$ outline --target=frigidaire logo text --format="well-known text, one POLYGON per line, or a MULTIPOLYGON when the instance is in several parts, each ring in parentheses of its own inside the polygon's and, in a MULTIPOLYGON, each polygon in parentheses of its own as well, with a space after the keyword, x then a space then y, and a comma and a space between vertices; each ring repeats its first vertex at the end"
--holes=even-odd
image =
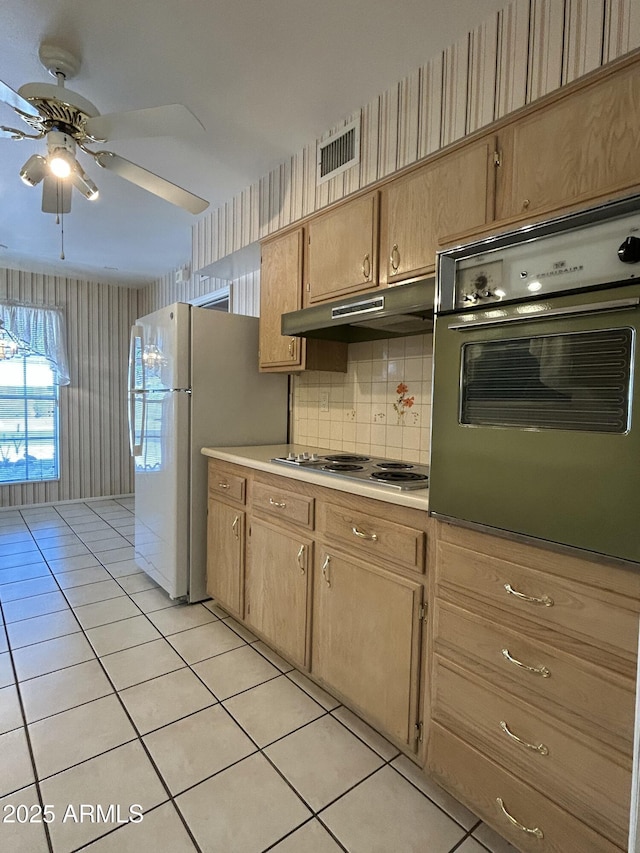
POLYGON ((536 277, 539 279, 547 277, 551 277, 569 273, 579 272, 583 270, 583 265, 567 266, 566 261, 554 262, 552 269, 546 272, 539 273, 536 277))

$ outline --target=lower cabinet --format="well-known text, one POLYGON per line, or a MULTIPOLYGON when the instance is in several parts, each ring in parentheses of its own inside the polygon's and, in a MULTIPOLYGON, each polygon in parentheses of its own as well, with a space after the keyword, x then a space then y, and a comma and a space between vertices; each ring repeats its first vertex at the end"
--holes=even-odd
POLYGON ((422 585, 411 580, 343 556, 333 551, 323 550, 319 552, 314 581, 312 659, 311 672, 317 678, 346 697, 382 729, 412 749, 417 745, 417 694, 421 626, 422 585))
POLYGON ((521 851, 612 853, 627 850, 631 787, 637 631, 640 602, 640 584, 636 571, 611 564, 602 564, 439 522, 432 597, 428 700, 430 706, 426 769, 436 780, 521 851))
POLYGON ((208 507, 207 540, 207 593, 236 616, 242 616, 242 592, 245 546, 245 512, 209 496, 208 507))
POLYGON ((247 624, 269 639, 277 649, 287 656, 292 662, 305 668, 307 661, 307 619, 309 579, 312 567, 313 543, 309 538, 279 529, 254 517, 251 522, 248 543, 245 582, 245 603, 244 616, 247 624))

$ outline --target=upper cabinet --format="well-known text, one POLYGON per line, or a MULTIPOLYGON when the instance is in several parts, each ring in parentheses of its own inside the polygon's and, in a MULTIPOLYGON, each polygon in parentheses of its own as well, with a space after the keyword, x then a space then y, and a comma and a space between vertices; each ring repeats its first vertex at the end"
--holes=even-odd
POLYGON ((261 249, 261 272, 259 342, 259 364, 261 371, 292 372, 307 369, 313 369, 346 372, 347 351, 345 343, 329 341, 309 341, 295 337, 286 337, 281 334, 281 315, 302 308, 302 288, 304 228, 300 228, 265 242, 261 249))
POLYGON ((494 202, 496 138, 492 135, 476 141, 426 164, 386 184, 382 189, 381 216, 381 276, 390 284, 413 276, 434 273, 436 252, 440 246, 452 241, 454 237, 482 229, 493 220, 494 202))
POLYGON ((515 119, 499 131, 499 146, 501 150, 496 199, 496 220, 532 218, 555 213, 570 206, 601 201, 640 185, 640 160, 638 156, 638 140, 640 132, 640 76, 637 59, 606 75, 600 74, 559 94, 515 119))
POLYGON ((263 245, 261 251, 261 296, 259 336, 260 368, 274 368, 293 369, 302 367, 302 339, 293 337, 285 337, 281 335, 281 314, 301 309, 302 293, 303 228, 300 228, 263 245))
POLYGON ((378 285, 378 225, 379 193, 375 191, 343 204, 312 219, 308 224, 308 248, 305 279, 305 305, 326 301, 344 295, 370 290, 378 285))

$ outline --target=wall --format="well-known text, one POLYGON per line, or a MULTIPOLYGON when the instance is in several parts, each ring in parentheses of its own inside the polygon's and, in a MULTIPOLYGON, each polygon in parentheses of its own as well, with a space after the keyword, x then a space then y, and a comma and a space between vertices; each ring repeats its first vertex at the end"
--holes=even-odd
POLYGON ((60 387, 60 481, 0 487, 0 507, 130 493, 134 490, 128 442, 126 400, 126 385, 129 333, 130 327, 138 315, 138 290, 126 287, 12 270, 0 269, 0 298, 63 308, 66 320, 71 385, 60 387))
POLYGON ((202 278, 198 275, 191 276, 190 280, 182 284, 175 284, 175 272, 168 274, 145 288, 141 291, 140 317, 175 301, 190 302, 210 294, 223 287, 230 285, 232 313, 259 317, 260 296, 259 287, 260 271, 255 271, 231 281, 213 278, 202 278))
MULTIPOLYGON (((475 29, 362 107, 361 163, 317 188, 315 180, 316 140, 193 226, 191 267, 196 271, 416 161, 640 46, 640 0, 515 0, 475 29)), ((407 339, 404 358, 401 343, 350 346, 348 374, 303 374, 293 379, 293 439, 302 443, 317 444, 337 450, 379 453, 387 456, 427 462, 430 407, 431 338, 407 339), (403 380, 415 402, 397 424, 398 385, 403 380), (329 394, 329 412, 319 412, 320 393, 329 394)), ((325 139, 359 115, 355 112, 321 137, 325 139)))
POLYGON ((338 451, 363 453, 424 463, 428 463, 431 408, 432 335, 420 335, 412 337, 353 344, 349 344, 347 373, 306 372, 293 378, 293 439, 298 443, 322 447, 338 451), (328 411, 322 411, 321 399, 324 394, 328 400, 328 411))
MULTIPOLYGON (((198 222, 193 226, 191 269, 200 270, 345 196, 379 180, 640 46, 640 2, 636 0, 516 0, 361 108, 361 163, 317 188, 315 180, 316 140, 198 222)), ((293 436, 296 441, 343 450, 369 452, 421 461, 427 461, 430 406, 431 338, 407 339, 404 355, 400 341, 350 346, 348 374, 305 373, 293 379, 293 436), (397 424, 398 385, 403 380, 415 402, 397 424), (330 395, 330 412, 318 411, 321 392, 330 395)), ((188 301, 212 286, 195 275, 187 286, 177 290, 171 276, 147 289, 145 305, 157 307, 179 298, 188 301)), ((256 272, 245 287, 244 298, 255 298, 253 310, 234 310, 258 315, 258 276, 256 272)), ((326 132, 324 140, 360 114, 360 110, 326 132)))
MULTIPOLYGON (((416 161, 635 48, 640 47, 640 0, 515 0, 474 30, 362 107, 361 163, 317 188, 315 184, 316 140, 220 207, 198 221, 193 228, 191 269, 196 271, 416 161)), ((323 139, 355 118, 353 114, 325 134, 323 139)))

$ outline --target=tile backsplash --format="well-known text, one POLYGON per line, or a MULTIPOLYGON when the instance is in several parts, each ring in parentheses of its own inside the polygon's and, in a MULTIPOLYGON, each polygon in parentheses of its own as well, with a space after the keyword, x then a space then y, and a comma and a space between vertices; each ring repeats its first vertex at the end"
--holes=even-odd
POLYGON ((293 440, 297 443, 325 447, 332 450, 376 455, 428 464, 429 452, 432 386, 432 334, 350 344, 348 350, 348 373, 308 372, 293 376, 293 440))

